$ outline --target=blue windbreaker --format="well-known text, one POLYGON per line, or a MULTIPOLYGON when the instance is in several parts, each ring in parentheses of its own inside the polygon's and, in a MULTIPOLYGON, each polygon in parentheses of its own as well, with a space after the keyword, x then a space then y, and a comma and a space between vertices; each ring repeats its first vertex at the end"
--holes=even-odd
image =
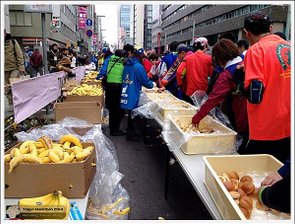
POLYGON ((129 58, 124 68, 123 73, 122 83, 121 104, 121 108, 123 109, 130 110, 135 109, 138 105, 140 95, 141 87, 143 86, 150 89, 153 88, 153 83, 152 81, 148 79, 148 77, 144 68, 136 58, 129 58))
POLYGON ((96 78, 97 80, 107 75, 108 64, 110 59, 112 55, 112 54, 110 55, 105 58, 102 66, 99 73, 96 78))

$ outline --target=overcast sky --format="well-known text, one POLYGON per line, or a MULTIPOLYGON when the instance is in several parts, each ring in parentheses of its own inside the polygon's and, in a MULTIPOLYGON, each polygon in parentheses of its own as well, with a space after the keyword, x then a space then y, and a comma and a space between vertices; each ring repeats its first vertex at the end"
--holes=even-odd
POLYGON ((106 29, 102 33, 105 38, 105 41, 111 44, 116 43, 117 43, 118 28, 117 21, 117 7, 119 7, 119 5, 111 4, 113 5, 109 4, 105 3, 106 4, 95 4, 95 8, 97 15, 102 15, 106 16, 102 18, 102 29, 106 29))

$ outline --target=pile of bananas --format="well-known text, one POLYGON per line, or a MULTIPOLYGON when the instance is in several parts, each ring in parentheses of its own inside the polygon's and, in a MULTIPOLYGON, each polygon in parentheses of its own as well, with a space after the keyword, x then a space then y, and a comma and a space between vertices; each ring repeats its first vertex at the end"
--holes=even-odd
POLYGON ((19 205, 21 216, 21 218, 26 219, 67 219, 70 209, 70 204, 69 200, 65 197, 63 196, 61 191, 55 191, 52 193, 50 193, 43 196, 31 198, 24 198, 19 201, 19 205))
POLYGON ((9 163, 10 165, 9 173, 11 173, 16 166, 22 163, 35 163, 39 164, 56 163, 73 163, 80 162, 86 159, 91 153, 94 148, 92 145, 83 149, 80 140, 71 134, 61 136, 60 143, 53 143, 51 139, 47 136, 43 136, 36 141, 26 141, 21 144, 19 148, 13 148, 10 153, 5 155, 5 163, 9 163))
POLYGON ((101 86, 97 85, 89 85, 83 84, 81 86, 77 87, 76 87, 72 90, 68 92, 68 95, 81 96, 99 96, 103 95, 103 90, 101 86))
POLYGON ((168 102, 168 99, 165 103, 165 105, 162 105, 162 108, 169 109, 189 109, 193 107, 189 104, 179 100, 169 100, 168 102))
POLYGON ((100 72, 94 71, 90 71, 86 76, 85 74, 85 78, 88 79, 96 79, 96 78, 99 73, 100 72))
POLYGON ((209 134, 214 132, 214 129, 210 127, 197 127, 191 123, 185 123, 179 120, 176 120, 176 123, 183 132, 191 132, 204 133, 209 134))

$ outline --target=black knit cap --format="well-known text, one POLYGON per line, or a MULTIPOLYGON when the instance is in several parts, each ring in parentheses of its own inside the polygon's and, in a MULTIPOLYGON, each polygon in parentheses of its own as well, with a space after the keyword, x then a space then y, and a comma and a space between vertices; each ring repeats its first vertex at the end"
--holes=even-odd
POLYGON ((256 11, 245 17, 244 22, 244 28, 248 31, 249 31, 255 35, 257 35, 269 32, 269 26, 271 25, 271 21, 269 17, 264 13, 260 11, 256 11))

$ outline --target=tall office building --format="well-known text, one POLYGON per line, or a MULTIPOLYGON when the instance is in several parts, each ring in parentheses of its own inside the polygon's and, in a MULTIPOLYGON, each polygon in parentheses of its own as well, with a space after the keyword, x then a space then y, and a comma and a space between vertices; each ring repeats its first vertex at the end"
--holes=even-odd
POLYGON ((144 4, 139 5, 135 4, 137 5, 134 5, 133 23, 134 41, 135 45, 137 45, 146 49, 151 49, 152 45, 152 5, 142 5, 144 4))
POLYGON ((153 5, 153 11, 152 34, 152 48, 157 49, 158 47, 158 41, 161 36, 161 14, 160 5, 153 5))
POLYGON ((152 32, 153 14, 153 6, 151 5, 145 5, 144 8, 144 46, 143 44, 144 49, 151 49, 152 47, 152 32))
POLYGON ((128 44, 133 44, 133 39, 131 31, 132 24, 131 26, 132 15, 132 11, 133 9, 132 5, 121 5, 119 8, 118 16, 118 20, 119 42, 119 47, 122 48, 125 44, 130 43, 128 44))
POLYGON ((194 38, 197 37, 203 36, 207 37, 210 45, 215 44, 220 33, 229 32, 233 32, 237 39, 243 38, 243 22, 245 17, 250 13, 256 10, 262 11, 269 15, 273 22, 274 27, 274 31, 278 31, 285 32, 288 8, 287 5, 231 5, 174 5, 170 4, 168 5, 161 5, 162 16, 161 14, 162 23, 161 26, 162 30, 161 37, 161 44, 162 48, 173 41, 179 41, 187 44, 191 44, 194 38))
POLYGON ((137 4, 133 6, 134 11, 133 16, 133 20, 134 44, 139 46, 143 47, 144 41, 144 15, 144 5, 137 5, 137 4))

